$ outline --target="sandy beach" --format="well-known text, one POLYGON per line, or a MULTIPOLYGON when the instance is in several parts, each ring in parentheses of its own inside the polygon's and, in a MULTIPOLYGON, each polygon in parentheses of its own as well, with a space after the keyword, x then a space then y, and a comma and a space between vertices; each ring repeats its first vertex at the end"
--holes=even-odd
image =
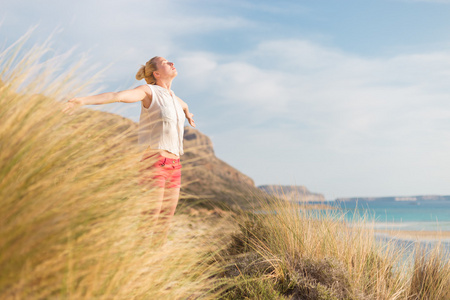
POLYGON ((450 241, 450 231, 427 231, 421 230, 423 231, 403 230, 375 230, 376 233, 382 234, 391 237, 399 239, 417 241, 434 241, 438 240, 445 241, 450 241))

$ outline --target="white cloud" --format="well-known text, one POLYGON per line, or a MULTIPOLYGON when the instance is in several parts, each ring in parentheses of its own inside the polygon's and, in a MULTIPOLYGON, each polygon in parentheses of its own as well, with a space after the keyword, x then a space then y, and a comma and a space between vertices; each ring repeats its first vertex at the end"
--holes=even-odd
POLYGON ((444 100, 449 91, 447 83, 450 77, 447 71, 450 60, 450 53, 436 53, 417 55, 398 56, 388 60, 366 59, 345 54, 302 41, 272 41, 268 51, 267 43, 257 46, 254 50, 232 59, 195 53, 182 58, 181 63, 191 62, 184 69, 187 74, 184 78, 195 78, 193 85, 200 89, 208 87, 217 101, 224 101, 235 104, 239 102, 244 106, 250 106, 257 112, 265 112, 268 117, 274 115, 295 120, 305 120, 315 127, 341 128, 346 132, 364 132, 373 128, 386 128, 386 123, 391 130, 413 126, 415 118, 426 118, 437 122, 436 112, 433 108, 437 105, 439 114, 449 114, 450 108, 444 100), (259 61, 266 61, 267 64, 248 63, 248 57, 257 57, 259 61), (284 49, 288 49, 286 55, 282 55, 284 49), (190 70, 195 70, 191 77, 190 70), (420 116, 426 111, 427 116, 420 116), (318 120, 317 115, 323 116, 318 120))

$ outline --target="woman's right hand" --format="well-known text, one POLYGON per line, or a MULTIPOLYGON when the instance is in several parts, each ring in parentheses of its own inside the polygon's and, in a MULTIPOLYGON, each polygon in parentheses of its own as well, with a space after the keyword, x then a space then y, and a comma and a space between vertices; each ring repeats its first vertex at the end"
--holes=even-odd
POLYGON ((72 98, 74 99, 70 99, 69 101, 65 103, 63 108, 62 111, 64 113, 68 113, 66 114, 72 115, 77 108, 85 104, 83 102, 80 98, 72 98))

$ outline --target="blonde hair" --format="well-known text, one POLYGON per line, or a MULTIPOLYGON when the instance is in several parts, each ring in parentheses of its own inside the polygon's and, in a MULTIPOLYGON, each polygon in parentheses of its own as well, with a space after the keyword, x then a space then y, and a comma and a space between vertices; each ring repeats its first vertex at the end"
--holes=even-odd
POLYGON ((145 79, 148 85, 149 84, 156 84, 156 79, 153 74, 154 71, 157 71, 157 60, 160 56, 156 56, 147 61, 145 65, 142 66, 136 74, 136 79, 138 80, 145 79))

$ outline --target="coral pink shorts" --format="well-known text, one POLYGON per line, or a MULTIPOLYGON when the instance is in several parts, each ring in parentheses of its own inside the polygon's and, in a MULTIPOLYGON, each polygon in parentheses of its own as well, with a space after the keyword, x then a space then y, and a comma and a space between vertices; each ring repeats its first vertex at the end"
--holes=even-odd
POLYGON ((150 184, 150 185, 162 188, 180 188, 181 184, 181 167, 180 159, 174 159, 165 157, 159 154, 155 154, 142 159, 141 162, 145 164, 147 159, 149 164, 145 166, 140 170, 141 174, 141 184, 150 184))

